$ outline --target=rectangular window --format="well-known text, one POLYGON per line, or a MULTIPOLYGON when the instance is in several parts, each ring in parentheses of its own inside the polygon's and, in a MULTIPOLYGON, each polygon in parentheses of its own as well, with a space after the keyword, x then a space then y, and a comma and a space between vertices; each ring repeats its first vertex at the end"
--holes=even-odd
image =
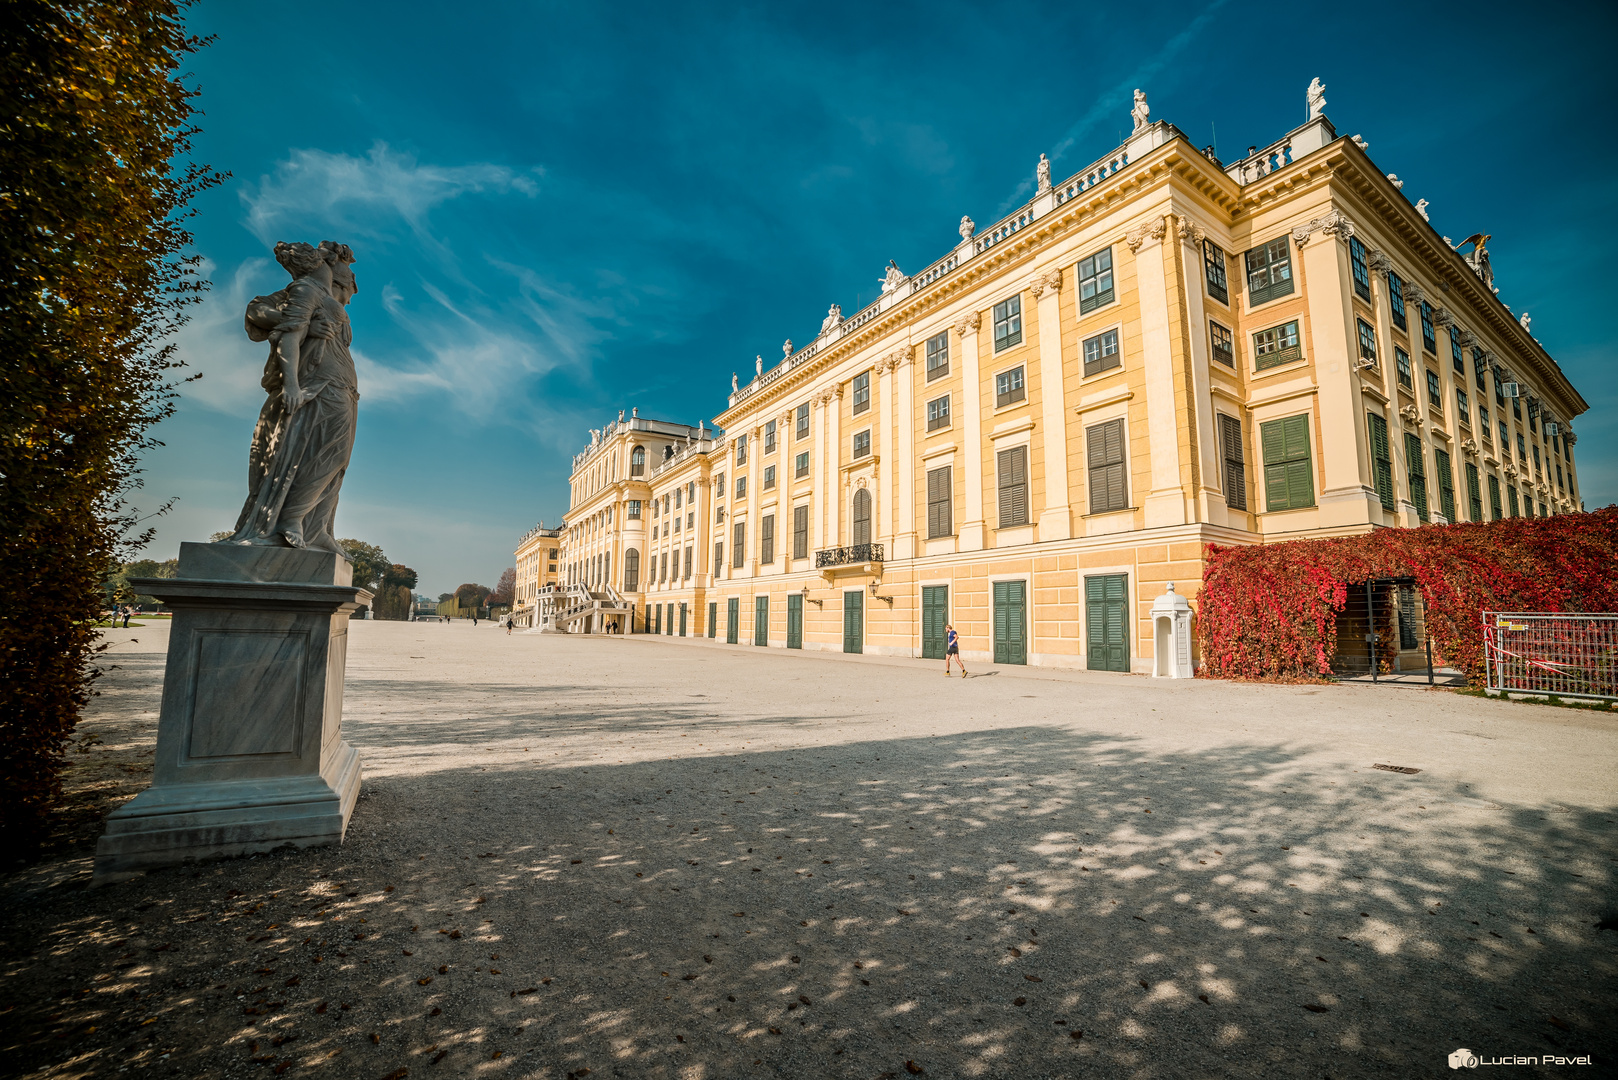
POLYGON ((1205 274, 1208 294, 1223 304, 1229 304, 1228 285, 1225 254, 1222 249, 1209 240, 1204 240, 1205 274))
POLYGON ((1293 293, 1294 287, 1290 263, 1290 243, 1286 235, 1249 250, 1245 254, 1250 306, 1254 306, 1293 293))
POLYGON ((747 493, 747 475, 737 476, 735 483, 735 497, 738 499, 744 498, 747 493))
POLYGON ((1469 426, 1471 421, 1468 396, 1466 390, 1456 387, 1457 415, 1460 422, 1469 426))
POLYGON ((673 494, 673 507, 677 509, 681 507, 684 490, 683 488, 676 488, 673 494))
POLYGON ((1020 294, 995 305, 993 311, 994 350, 998 352, 1022 342, 1020 294))
POLYGON ((1224 489, 1227 506, 1233 509, 1246 510, 1248 505, 1246 488, 1245 461, 1242 427, 1240 420, 1235 417, 1222 413, 1218 415, 1224 468, 1224 489))
POLYGON ((726 476, 722 471, 716 475, 714 482, 714 488, 716 495, 716 499, 721 500, 725 497, 727 488, 725 482, 726 476))
POLYGON ((1536 472, 1542 471, 1540 447, 1536 444, 1532 446, 1532 454, 1536 472))
POLYGON ((1433 319, 1434 309, 1424 300, 1420 306, 1421 325, 1424 350, 1436 356, 1436 340, 1433 319))
POLYGON ((948 537, 953 532, 952 511, 952 467, 947 466, 927 471, 927 516, 928 538, 948 537))
POLYGON ((1480 402, 1478 410, 1479 432, 1486 441, 1491 437, 1490 420, 1488 408, 1480 402))
POLYGON ((669 554, 665 552, 661 554, 660 563, 661 567, 660 582, 666 582, 668 578, 669 558, 669 554))
POLYGON ((1079 281, 1080 315, 1086 314, 1113 301, 1115 297, 1111 251, 1110 247, 1079 261, 1077 270, 1079 281))
POLYGON ((1210 326, 1211 342, 1211 351, 1213 359, 1234 368, 1235 364, 1233 332, 1228 328, 1216 322, 1211 322, 1210 326))
POLYGON ((1487 391, 1487 383, 1486 376, 1487 364, 1484 352, 1481 348, 1474 348, 1473 357, 1476 385, 1479 390, 1487 391))
POLYGON ((926 402, 926 416, 927 432, 951 426, 949 395, 926 402))
POLYGON ((1104 513, 1128 508, 1128 501, 1124 438, 1124 419, 1121 418, 1086 428, 1086 450, 1091 514, 1104 513))
POLYGON ((1401 330, 1407 330, 1407 321, 1405 303, 1401 278, 1395 273, 1390 271, 1387 276, 1389 290, 1391 319, 1394 326, 1401 330))
POLYGON ((1480 489, 1479 474, 1476 464, 1468 463, 1464 466, 1469 507, 1469 520, 1479 522, 1484 521, 1480 489))
POLYGON ((1511 395, 1513 415, 1515 419, 1522 420, 1521 394, 1520 390, 1517 394, 1511 395))
POLYGON ((1004 528, 1027 525, 1029 521, 1027 471, 1027 446, 1019 446, 997 452, 998 515, 1000 528, 1004 528))
POLYGON ((803 559, 808 557, 809 541, 809 517, 810 507, 806 505, 794 506, 793 529, 793 559, 803 559))
POLYGON ((685 547, 684 566, 684 572, 683 577, 687 579, 691 578, 693 573, 693 560, 694 548, 690 546, 685 547))
POLYGON ((1353 286, 1356 295, 1367 302, 1371 301, 1370 276, 1365 245, 1356 236, 1349 238, 1349 248, 1353 286))
POLYGON ((861 458, 870 454, 871 436, 870 428, 854 434, 852 444, 852 458, 861 458))
POLYGON ((1509 455, 1510 451, 1510 440, 1507 422, 1502 418, 1498 423, 1499 443, 1502 454, 1509 455))
POLYGON ((795 439, 802 439, 809 435, 810 417, 810 405, 806 402, 797 408, 795 416, 795 439))
POLYGON ((801 478, 809 475, 809 451, 803 451, 798 454, 795 459, 795 478, 801 478))
POLYGON ((1385 418, 1377 412, 1369 412, 1368 417, 1368 431, 1373 471, 1373 483, 1382 507, 1387 513, 1393 513, 1396 509, 1388 426, 1385 418))
POLYGON ((774 419, 766 422, 764 430, 764 451, 766 454, 775 452, 776 446, 777 423, 774 419))
POLYGON ((925 377, 928 381, 949 374, 949 335, 947 330, 926 339, 925 345, 925 377))
POLYGON ((1491 474, 1488 478, 1488 485, 1490 500, 1492 520, 1501 520, 1503 516, 1502 508, 1500 483, 1498 477, 1491 474))
POLYGON ((715 574, 717 575, 724 564, 723 555, 723 541, 715 541, 712 567, 715 574))
POLYGON ((1301 359, 1301 352, 1298 330, 1298 322, 1294 320, 1276 327, 1261 331, 1253 335, 1256 370, 1263 370, 1301 359))
POLYGON ((1411 499, 1415 506, 1419 520, 1425 522, 1429 520, 1428 497, 1424 467, 1424 451, 1420 436, 1412 433, 1405 433, 1405 446, 1407 457, 1407 474, 1411 499))
POLYGON ((1398 384, 1407 389, 1413 389, 1413 367, 1408 353, 1402 347, 1395 345, 1395 354, 1398 384))
POLYGON ((1513 518, 1521 517, 1522 513, 1519 501, 1518 490, 1515 485, 1507 485, 1506 491, 1508 500, 1509 510, 1509 516, 1513 518))
POLYGON ((1500 373, 1496 371, 1494 382, 1495 397, 1498 407, 1503 410, 1506 404, 1505 399, 1504 380, 1500 373))
POLYGON ((747 460, 747 438, 746 434, 740 434, 736 435, 735 462, 738 466, 745 464, 747 460))
POLYGON ((1290 510, 1314 505, 1314 496, 1310 441, 1307 413, 1263 423, 1259 426, 1264 464, 1267 511, 1290 510))
POLYGON ((732 564, 734 568, 740 568, 744 566, 745 547, 745 522, 735 522, 733 526, 732 552, 733 560, 732 564))
POLYGON ((1520 431, 1516 433, 1517 453, 1519 460, 1526 462, 1527 458, 1526 445, 1523 434, 1520 431))
POLYGON ((1118 330, 1110 330, 1083 341, 1084 373, 1086 377, 1120 366, 1118 330))
POLYGON ((1024 368, 1019 366, 1008 371, 995 375, 996 407, 1002 407, 1025 399, 1024 376, 1024 368))
POLYGON ((870 372, 864 372, 857 376, 853 381, 852 413, 856 415, 865 411, 870 408, 870 372))
POLYGON ((1466 371, 1463 350, 1460 343, 1460 330, 1452 325, 1449 330, 1453 367, 1456 373, 1464 377, 1466 371))
POLYGON ((776 468, 773 464, 764 468, 763 481, 763 489, 768 490, 773 489, 776 484, 776 468))
POLYGON ((1441 391, 1441 382, 1438 374, 1430 369, 1426 370, 1427 394, 1430 406, 1441 408, 1442 404, 1441 391))
POLYGON ((641 500, 628 500, 626 513, 628 518, 633 519, 640 519, 642 515, 641 512, 641 500))
POLYGON ((1357 319, 1359 357, 1370 366, 1375 366, 1377 362, 1377 343, 1374 329, 1362 319, 1357 319))
POLYGON ((764 564, 772 564, 774 560, 774 545, 775 515, 766 515, 762 518, 759 538, 760 562, 764 564))

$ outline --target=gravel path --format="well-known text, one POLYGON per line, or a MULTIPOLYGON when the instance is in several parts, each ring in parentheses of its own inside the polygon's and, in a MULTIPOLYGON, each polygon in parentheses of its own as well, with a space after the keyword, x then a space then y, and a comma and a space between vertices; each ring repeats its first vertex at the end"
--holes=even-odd
MULTIPOLYGON (((351 637, 345 726, 366 763, 364 789, 344 846, 172 869, 94 891, 86 888, 93 829, 67 834, 48 859, 0 878, 0 1073, 23 1077, 640 1077, 697 1080, 738 1077, 1397 1077, 1447 1075, 1448 1053, 1597 1055, 1594 1076, 1618 1061, 1618 933, 1595 926, 1615 909, 1618 717, 1422 689, 1170 683, 1125 676, 999 668, 941 682, 938 662, 767 651, 698 641, 510 635, 490 625, 357 623, 351 637), (1376 762, 1421 769, 1413 776, 1372 769, 1376 762)), ((167 628, 109 631, 118 668, 104 679, 69 780, 83 822, 139 789, 153 739, 167 628)))

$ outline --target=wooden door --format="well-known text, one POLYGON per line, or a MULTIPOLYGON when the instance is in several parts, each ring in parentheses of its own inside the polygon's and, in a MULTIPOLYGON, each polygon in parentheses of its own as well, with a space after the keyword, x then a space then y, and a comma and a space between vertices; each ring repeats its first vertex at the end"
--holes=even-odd
POLYGON ((844 628, 843 649, 844 653, 863 653, 863 609, 864 589, 844 591, 844 628))
POLYGON ((945 625, 948 620, 948 586, 924 586, 922 592, 922 657, 929 659, 941 659, 945 657, 946 640, 945 625))
POLYGON ((1129 671, 1129 650, 1127 638, 1127 575, 1106 575, 1085 578, 1088 669, 1125 672, 1129 671))
POLYGON ((787 638, 786 647, 790 649, 802 649, 803 613, 803 597, 796 593, 787 595, 787 638))
POLYGON ((726 641, 730 644, 737 644, 739 640, 739 597, 730 597, 727 602, 727 630, 726 641))
POLYGON ((753 639, 753 645, 760 647, 766 647, 768 643, 769 596, 757 596, 755 600, 755 623, 753 639))
POLYGON ((994 662, 998 664, 1026 665, 1026 582, 994 582, 993 603, 994 662))

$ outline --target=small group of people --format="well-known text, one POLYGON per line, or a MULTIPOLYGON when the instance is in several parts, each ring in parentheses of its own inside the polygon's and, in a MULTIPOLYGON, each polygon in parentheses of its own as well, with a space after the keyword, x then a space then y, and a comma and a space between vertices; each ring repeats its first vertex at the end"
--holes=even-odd
POLYGON ((123 628, 128 628, 130 618, 137 613, 137 609, 131 605, 121 605, 103 615, 103 621, 108 623, 115 624, 121 619, 123 628))

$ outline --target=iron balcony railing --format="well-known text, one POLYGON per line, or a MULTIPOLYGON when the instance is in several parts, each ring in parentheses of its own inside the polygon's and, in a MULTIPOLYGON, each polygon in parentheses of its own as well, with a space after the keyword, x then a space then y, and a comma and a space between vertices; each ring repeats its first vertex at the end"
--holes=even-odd
POLYGON ((866 563, 883 563, 885 558, 883 544, 874 543, 824 549, 816 551, 816 567, 821 568, 866 563))

